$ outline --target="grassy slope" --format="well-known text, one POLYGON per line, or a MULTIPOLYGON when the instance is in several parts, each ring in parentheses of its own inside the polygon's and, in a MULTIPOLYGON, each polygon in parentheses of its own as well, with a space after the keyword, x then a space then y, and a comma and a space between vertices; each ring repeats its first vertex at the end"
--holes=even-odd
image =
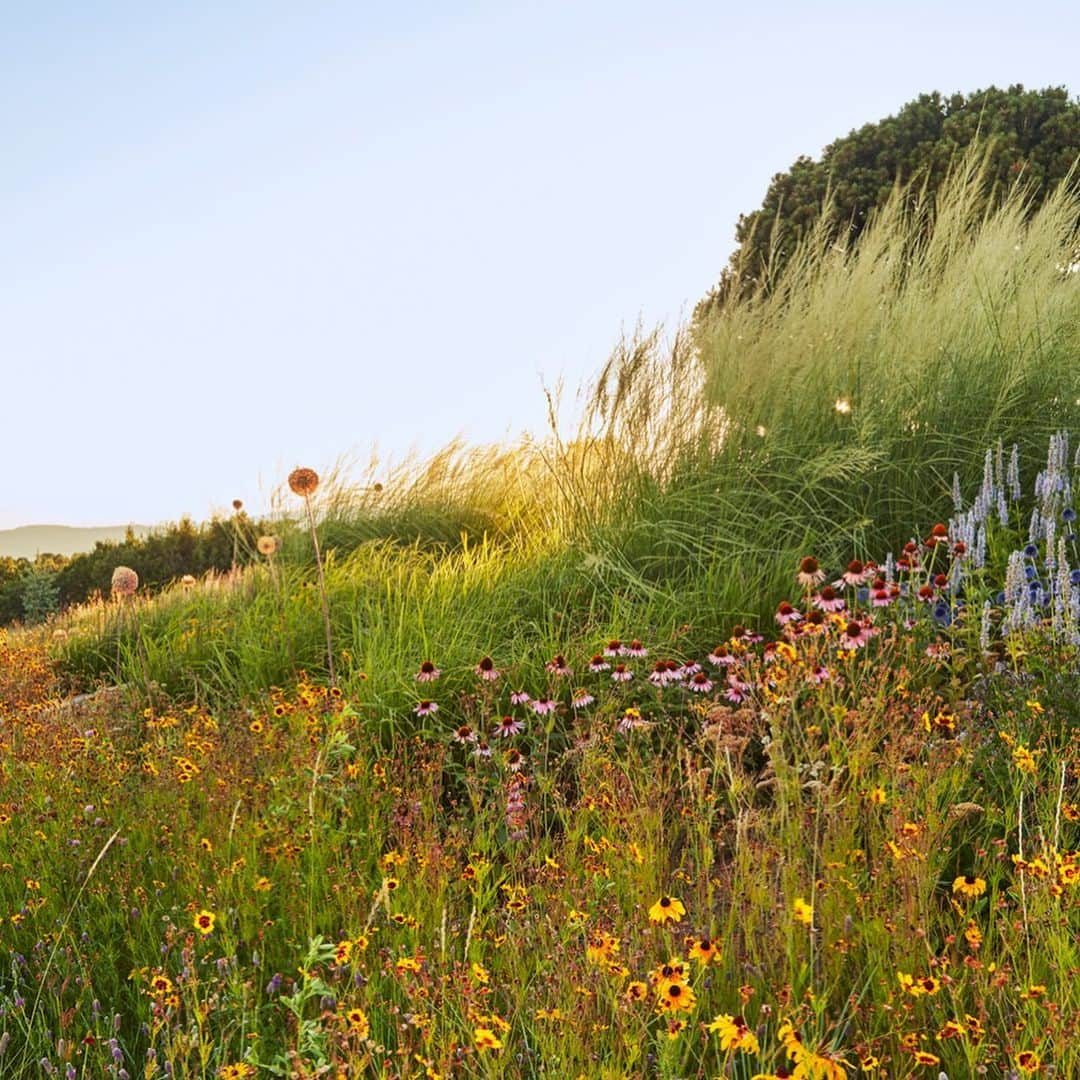
MULTIPOLYGON (((401 715, 411 702, 408 679, 419 656, 466 670, 487 650, 530 659, 570 645, 571 637, 642 636, 700 653, 737 619, 765 619, 788 584, 792 565, 809 549, 836 563, 843 554, 890 551, 949 512, 954 473, 967 490, 979 481, 984 450, 999 441, 1020 443, 1026 461, 1037 461, 1049 432, 1080 420, 1080 274, 1063 274, 1077 248, 1077 196, 1063 189, 1031 218, 1018 189, 993 215, 984 213, 978 160, 970 155, 933 215, 900 191, 850 254, 808 240, 778 291, 737 304, 665 345, 657 335, 620 346, 597 381, 588 414, 573 441, 486 451, 451 448, 421 468, 391 476, 381 492, 332 485, 323 493, 323 544, 338 549, 329 577, 335 632, 348 688, 365 672, 382 707, 401 715)), ((122 655, 125 679, 231 700, 287 679, 298 667, 318 671, 320 624, 305 568, 311 547, 296 533, 275 575, 253 572, 238 594, 222 590, 177 596, 141 614, 142 645, 132 648, 129 622, 122 655)), ((73 669, 89 679, 115 670, 117 649, 106 634, 74 639, 65 654, 73 669)))

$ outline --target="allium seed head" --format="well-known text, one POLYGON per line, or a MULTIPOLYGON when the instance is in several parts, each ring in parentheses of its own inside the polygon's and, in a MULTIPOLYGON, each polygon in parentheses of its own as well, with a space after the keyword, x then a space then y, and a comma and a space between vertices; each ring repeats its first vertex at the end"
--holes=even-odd
POLYGON ((318 486, 319 482, 318 474, 313 470, 305 467, 300 467, 293 470, 288 477, 288 484, 293 493, 301 497, 305 498, 314 493, 318 486))
POLYGON ((139 583, 138 573, 129 567, 117 566, 112 573, 111 588, 113 596, 131 596, 137 591, 139 583))

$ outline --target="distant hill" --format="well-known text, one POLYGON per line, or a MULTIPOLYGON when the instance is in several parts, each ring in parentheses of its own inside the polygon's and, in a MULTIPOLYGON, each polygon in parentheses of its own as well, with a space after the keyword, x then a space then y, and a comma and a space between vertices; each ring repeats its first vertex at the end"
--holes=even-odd
MULTIPOLYGON (((33 558, 39 553, 71 555, 92 550, 98 541, 123 541, 129 527, 125 525, 97 527, 73 527, 53 525, 30 525, 0 531, 0 556, 33 558)), ((137 536, 143 537, 150 531, 149 527, 141 525, 130 526, 137 536)))

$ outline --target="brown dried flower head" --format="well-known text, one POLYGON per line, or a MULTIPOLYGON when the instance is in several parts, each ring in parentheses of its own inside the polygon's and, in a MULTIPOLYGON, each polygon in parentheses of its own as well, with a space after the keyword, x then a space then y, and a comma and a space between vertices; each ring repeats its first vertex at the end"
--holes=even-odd
POLYGON ((288 477, 288 484, 290 488, 296 495, 306 498, 315 492, 320 479, 314 470, 304 467, 300 467, 293 470, 288 477))
POLYGON ((185 589, 189 589, 195 586, 196 582, 196 578, 190 573, 182 576, 181 580, 181 584, 185 589))
POLYGON ((258 552, 263 556, 270 557, 277 551, 279 544, 278 538, 270 535, 263 535, 257 538, 256 544, 258 552))
POLYGON ((243 505, 243 501, 237 498, 232 501, 233 510, 238 512, 242 509, 243 505))
POLYGON ((138 588, 139 580, 137 571, 125 566, 117 566, 113 572, 111 582, 112 595, 121 597, 134 595, 138 588))

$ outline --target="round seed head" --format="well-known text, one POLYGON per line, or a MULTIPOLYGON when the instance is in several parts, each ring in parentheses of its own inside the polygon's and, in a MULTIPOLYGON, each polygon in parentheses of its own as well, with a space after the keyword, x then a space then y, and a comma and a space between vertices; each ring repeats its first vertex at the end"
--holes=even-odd
POLYGON ((137 591, 139 580, 137 572, 129 567, 117 566, 112 573, 111 588, 113 596, 131 596, 137 591))
POLYGON ((288 485, 295 495, 306 498, 315 492, 320 479, 314 470, 304 467, 300 467, 293 470, 288 477, 288 485))

